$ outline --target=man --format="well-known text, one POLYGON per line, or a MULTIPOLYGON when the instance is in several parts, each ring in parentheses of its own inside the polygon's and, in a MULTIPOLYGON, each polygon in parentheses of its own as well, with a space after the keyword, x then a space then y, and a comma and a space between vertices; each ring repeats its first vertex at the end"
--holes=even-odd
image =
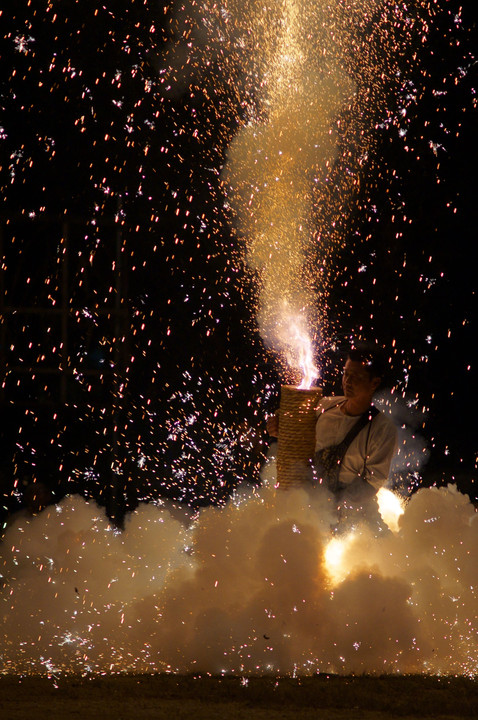
MULTIPOLYGON (((340 517, 353 522, 357 512, 364 513, 374 522, 380 523, 376 498, 377 491, 387 482, 391 461, 395 452, 397 433, 392 421, 372 406, 373 396, 381 381, 384 369, 380 357, 376 352, 365 349, 352 349, 348 354, 342 380, 343 396, 338 396, 322 398, 317 409, 316 438, 314 464, 316 481, 327 488, 336 499, 340 517)), ((278 436, 278 415, 268 420, 267 428, 270 435, 278 436)))

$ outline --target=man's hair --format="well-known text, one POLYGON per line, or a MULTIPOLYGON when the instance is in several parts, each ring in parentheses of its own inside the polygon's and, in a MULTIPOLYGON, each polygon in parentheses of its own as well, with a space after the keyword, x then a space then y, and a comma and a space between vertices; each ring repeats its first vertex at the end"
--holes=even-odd
POLYGON ((387 369, 387 365, 381 351, 374 347, 363 345, 358 345, 360 346, 353 347, 348 351, 347 356, 350 360, 362 363, 367 371, 371 379, 376 378, 383 378, 387 369))

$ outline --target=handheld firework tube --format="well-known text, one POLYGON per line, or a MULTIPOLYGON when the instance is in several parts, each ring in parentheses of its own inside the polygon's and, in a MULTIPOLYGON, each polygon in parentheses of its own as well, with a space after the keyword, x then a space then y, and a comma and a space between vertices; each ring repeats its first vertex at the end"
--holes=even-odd
POLYGON ((279 410, 279 429, 277 455, 277 480, 279 488, 286 489, 306 483, 310 476, 310 467, 315 448, 315 436, 316 416, 315 409, 322 395, 321 388, 300 389, 293 386, 282 386, 279 410))

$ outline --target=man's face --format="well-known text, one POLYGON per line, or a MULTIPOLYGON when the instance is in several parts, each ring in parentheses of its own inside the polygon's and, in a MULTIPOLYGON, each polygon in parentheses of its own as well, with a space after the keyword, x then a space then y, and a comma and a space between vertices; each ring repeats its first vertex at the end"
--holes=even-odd
POLYGON ((371 378, 365 366, 360 362, 347 359, 344 370, 342 381, 343 393, 347 399, 362 400, 370 399, 380 382, 380 378, 371 378))

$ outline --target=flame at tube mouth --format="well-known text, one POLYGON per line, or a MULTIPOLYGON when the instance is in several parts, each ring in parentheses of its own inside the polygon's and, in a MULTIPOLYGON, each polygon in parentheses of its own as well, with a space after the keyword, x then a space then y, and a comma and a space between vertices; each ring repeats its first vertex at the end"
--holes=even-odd
POLYGON ((321 374, 314 360, 314 350, 312 341, 305 320, 302 316, 289 312, 285 312, 279 326, 279 330, 280 344, 284 347, 286 360, 290 367, 301 373, 301 379, 298 389, 310 389, 321 374))

